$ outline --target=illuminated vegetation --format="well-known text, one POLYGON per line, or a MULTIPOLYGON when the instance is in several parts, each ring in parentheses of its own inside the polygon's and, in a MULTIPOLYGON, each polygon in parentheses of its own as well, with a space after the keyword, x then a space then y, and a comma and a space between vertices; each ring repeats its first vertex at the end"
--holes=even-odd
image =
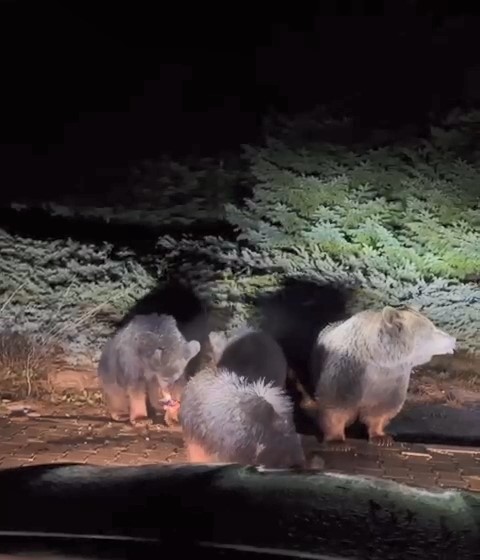
MULTIPOLYGON (((3 332, 41 333, 45 340, 65 345, 72 361, 87 354, 94 362, 116 319, 152 287, 173 276, 189 281, 200 295, 217 308, 231 311, 231 327, 255 316, 255 296, 276 289, 285 276, 352 288, 351 310, 403 302, 421 305, 427 316, 457 336, 463 348, 480 351, 480 155, 477 151, 480 115, 456 113, 432 130, 429 138, 396 144, 389 141, 383 146, 364 144, 346 146, 329 140, 329 131, 348 131, 349 122, 335 123, 309 116, 275 125, 264 146, 244 148, 245 173, 219 170, 195 170, 179 165, 169 175, 161 165, 150 165, 144 184, 138 177, 135 194, 144 198, 140 208, 131 212, 128 205, 118 192, 96 214, 125 223, 147 222, 184 224, 185 234, 161 237, 148 266, 132 251, 103 243, 88 244, 72 241, 41 241, 2 233, 0 237, 0 293, 2 297, 0 320, 3 332), (223 220, 225 236, 187 235, 190 225, 206 223, 223 220)), ((64 201, 50 209, 66 208, 64 201)))

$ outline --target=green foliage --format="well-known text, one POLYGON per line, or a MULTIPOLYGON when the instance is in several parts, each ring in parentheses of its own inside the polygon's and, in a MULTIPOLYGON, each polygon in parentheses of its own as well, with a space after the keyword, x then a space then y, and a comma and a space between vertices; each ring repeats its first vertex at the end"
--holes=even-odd
POLYGON ((258 181, 253 196, 242 209, 229 203, 226 216, 239 232, 239 240, 245 240, 257 247, 287 252, 302 249, 332 258, 340 266, 351 265, 367 273, 372 269, 409 279, 455 278, 462 280, 480 270, 480 213, 479 209, 480 169, 477 165, 452 160, 447 172, 438 173, 424 162, 425 171, 416 162, 414 153, 407 164, 403 153, 388 149, 369 150, 364 154, 350 153, 347 159, 339 147, 339 154, 324 150, 308 154, 309 163, 305 166, 306 156, 289 150, 285 145, 274 142, 255 153, 252 170, 258 181), (336 166, 329 165, 329 160, 342 161, 336 166), (280 164, 284 154, 289 166, 280 164))
MULTIPOLYGON (((0 330, 38 333, 67 347, 71 358, 95 360, 116 319, 160 281, 173 276, 189 283, 226 323, 226 331, 256 320, 255 296, 276 290, 286 276, 338 285, 352 290, 351 311, 405 302, 420 305, 430 318, 458 337, 462 347, 480 351, 480 297, 477 283, 480 271, 480 156, 476 151, 478 114, 455 114, 431 130, 431 138, 383 146, 347 144, 349 121, 334 122, 310 116, 280 123, 262 148, 245 147, 245 159, 249 164, 248 174, 235 166, 184 165, 162 162, 145 168, 134 181, 135 189, 111 191, 100 210, 83 205, 81 213, 125 223, 178 224, 182 227, 224 219, 238 232, 236 242, 221 237, 185 235, 159 238, 156 253, 150 256, 149 271, 156 263, 157 273, 150 273, 131 252, 105 244, 87 245, 69 241, 44 241, 10 236, 0 230, 0 330), (247 176, 251 178, 251 197, 239 200, 247 176)), ((66 200, 56 210, 74 213, 66 200)))
POLYGON ((138 263, 133 255, 124 249, 115 251, 111 245, 105 244, 98 246, 81 244, 70 240, 64 241, 56 240, 44 241, 10 235, 0 229, 0 332, 32 333, 41 336, 45 346, 66 345, 70 357, 80 360, 95 357, 106 336, 110 333, 112 324, 108 316, 117 317, 128 310, 135 301, 149 291, 155 284, 155 279, 138 263))
POLYGON ((274 267, 280 267, 286 275, 305 276, 321 282, 331 282, 357 288, 357 296, 352 302, 352 309, 405 301, 421 301, 430 315, 455 333, 470 348, 480 348, 480 300, 477 286, 468 280, 480 273, 480 158, 459 159, 458 154, 468 145, 466 128, 480 119, 474 114, 469 116, 453 115, 448 123, 460 121, 458 129, 450 132, 440 127, 432 128, 432 138, 403 146, 347 148, 314 140, 301 144, 291 122, 261 149, 247 148, 252 173, 256 179, 252 197, 241 205, 227 204, 227 218, 238 233, 238 239, 254 250, 267 254, 274 267))

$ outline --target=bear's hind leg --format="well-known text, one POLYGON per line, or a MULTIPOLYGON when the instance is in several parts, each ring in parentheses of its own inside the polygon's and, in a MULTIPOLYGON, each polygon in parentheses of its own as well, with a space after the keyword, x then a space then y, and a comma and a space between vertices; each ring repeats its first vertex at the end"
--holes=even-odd
POLYGON ((382 447, 389 447, 394 444, 394 440, 392 436, 386 433, 385 429, 389 423, 398 413, 400 409, 393 411, 386 411, 382 414, 377 412, 375 413, 369 411, 361 413, 361 421, 367 426, 369 442, 382 447))
POLYGON ((127 422, 129 419, 129 403, 127 391, 118 385, 107 385, 103 387, 103 393, 106 405, 112 420, 119 422, 127 422))
POLYGON ((318 419, 319 423, 319 427, 323 434, 323 442, 329 444, 344 444, 346 439, 345 432, 347 425, 351 423, 355 416, 354 412, 350 410, 327 408, 319 411, 318 419))
POLYGON ((147 394, 146 387, 142 386, 137 387, 128 388, 128 393, 130 405, 130 423, 135 427, 143 427, 151 423, 151 419, 148 417, 147 404, 147 394))

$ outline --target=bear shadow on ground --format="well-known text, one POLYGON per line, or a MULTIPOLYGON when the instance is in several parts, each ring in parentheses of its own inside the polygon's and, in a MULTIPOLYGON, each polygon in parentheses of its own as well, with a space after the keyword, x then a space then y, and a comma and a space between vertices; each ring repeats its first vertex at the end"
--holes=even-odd
MULTIPOLYGON (((286 278, 280 288, 274 293, 260 295, 255 302, 260 315, 260 327, 275 338, 285 353, 289 366, 310 397, 314 397, 314 387, 309 374, 309 364, 310 356, 318 334, 327 324, 348 318, 347 303, 351 293, 340 285, 322 284, 306 279, 286 278)), ((315 413, 313 409, 306 412, 301 406, 302 396, 294 381, 289 379, 286 387, 294 402, 294 413, 297 430, 303 434, 320 436, 315 420, 315 413)), ((366 432, 363 426, 357 423, 347 431, 349 437, 365 437, 366 432)))

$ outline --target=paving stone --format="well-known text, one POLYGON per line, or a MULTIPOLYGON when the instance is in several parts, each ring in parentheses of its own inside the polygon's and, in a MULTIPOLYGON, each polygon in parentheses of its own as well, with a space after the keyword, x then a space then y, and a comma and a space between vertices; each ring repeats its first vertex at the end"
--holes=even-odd
POLYGON ((401 467, 407 464, 407 458, 399 454, 394 454, 388 453, 390 454, 385 454, 381 456, 381 461, 383 465, 388 466, 386 465, 391 466, 401 467))
POLYGON ((38 451, 35 451, 24 447, 17 450, 11 455, 18 459, 30 460, 34 458, 38 453, 38 451))
POLYGON ((74 450, 70 451, 63 455, 63 460, 70 462, 76 462, 85 463, 95 453, 91 451, 74 450))
POLYGON ((459 465, 459 469, 465 477, 466 476, 479 476, 480 478, 480 464, 479 466, 475 466, 465 465, 462 463, 460 464, 459 465))
POLYGON ((412 475, 412 481, 414 485, 425 488, 438 488, 438 484, 437 479, 434 475, 430 475, 419 473, 414 472, 412 475))
POLYGON ((7 457, 0 462, 0 469, 14 468, 24 466, 30 463, 30 461, 24 458, 15 457, 11 456, 12 457, 7 457))
MULTIPOLYGON (((55 456, 51 458, 45 457, 44 455, 40 454, 31 459, 28 463, 30 465, 43 465, 47 464, 65 462, 62 456, 55 456)), ((0 463, 0 467, 2 466, 0 463)))
MULTIPOLYGON (((0 469, 27 465, 70 462, 87 463, 101 465, 126 465, 159 464, 187 462, 180 431, 151 431, 147 437, 134 431, 130 427, 117 424, 108 424, 104 421, 82 421, 71 418, 57 418, 53 421, 48 421, 43 418, 23 418, 14 420, 0 418, 0 469)), ((320 452, 325 461, 326 469, 335 472, 352 473, 389 479, 412 486, 427 488, 461 488, 480 493, 480 455, 452 450, 445 452, 435 452, 421 445, 397 445, 393 448, 382 448, 363 441, 349 440, 347 449, 339 451, 321 447, 320 452)), ((312 448, 319 452, 319 443, 312 441, 312 448)))
POLYGON ((413 479, 409 478, 408 479, 400 477, 400 478, 388 476, 386 474, 385 479, 386 479, 397 483, 408 487, 415 487, 415 483, 414 483, 413 479))
POLYGON ((390 454, 388 453, 393 453, 397 454, 403 450, 408 448, 408 444, 400 442, 394 442, 394 444, 389 446, 385 446, 373 445, 383 453, 390 454))
POLYGON ((459 478, 463 478, 461 471, 457 470, 453 470, 455 471, 436 471, 436 475, 437 474, 439 479, 449 479, 453 480, 459 478))
POLYGON ((39 454, 34 456, 31 460, 35 461, 38 465, 39 462, 43 464, 53 463, 58 462, 64 460, 64 454, 43 453, 39 453, 39 454))
POLYGON ((117 446, 118 451, 127 451, 133 454, 140 454, 144 453, 148 449, 154 447, 154 445, 148 442, 143 441, 141 442, 133 442, 127 443, 123 446, 117 446))
POLYGON ((415 465, 415 467, 418 465, 426 465, 430 463, 432 459, 431 455, 423 454, 416 454, 402 453, 402 455, 409 465, 415 465))
POLYGON ((386 476, 389 478, 402 479, 407 479, 411 478, 411 471, 407 468, 389 467, 385 467, 384 471, 386 476))
POLYGON ((91 456, 93 457, 97 460, 111 461, 115 459, 115 458, 119 456, 120 452, 119 450, 106 448, 101 448, 97 450, 96 450, 95 454, 91 456))
POLYGON ((370 457, 362 456, 355 455, 354 457, 348 456, 348 458, 351 462, 353 460, 356 466, 361 467, 380 467, 381 465, 381 461, 377 458, 373 456, 370 457))
POLYGON ((59 454, 62 454, 72 450, 73 449, 77 449, 79 445, 73 444, 62 443, 54 442, 48 442, 48 447, 46 451, 41 451, 44 452, 59 454))
POLYGON ((1 435, 3 441, 7 440, 20 433, 24 430, 24 426, 17 425, 11 424, 13 425, 8 425, 4 427, 2 427, 1 431, 1 435))
POLYGON ((455 450, 454 455, 458 461, 467 462, 472 464, 476 462, 476 460, 480 459, 479 451, 475 452, 471 451, 470 452, 464 451, 459 451, 455 450))
POLYGON ((446 453, 432 453, 432 461, 433 461, 437 464, 450 464, 456 460, 456 459, 453 453, 448 454, 446 453))
POLYGON ((428 451, 439 454, 442 453, 448 453, 456 455, 476 456, 480 456, 480 449, 477 447, 465 446, 457 447, 438 444, 440 445, 427 445, 425 446, 428 451))
POLYGON ((422 463, 411 463, 409 459, 405 465, 406 468, 417 473, 431 473, 434 471, 433 464, 432 462, 422 463))
POLYGON ((3 453, 8 455, 22 448, 25 445, 22 443, 16 442, 13 440, 6 440, 0 439, 0 446, 3 453))
POLYGON ((438 485, 443 488, 462 489, 467 489, 469 485, 467 480, 459 479, 454 479, 456 480, 448 479, 443 479, 439 478, 438 481, 438 485))
POLYGON ((437 472, 440 473, 445 473, 452 472, 454 473, 458 471, 458 467, 454 461, 442 463, 437 462, 436 460, 432 460, 432 469, 437 472))
POLYGON ((183 463, 187 462, 187 457, 186 450, 184 449, 180 449, 177 455, 177 458, 179 463, 183 463))
POLYGON ((472 491, 480 492, 480 476, 465 476, 464 478, 468 484, 468 489, 472 491))
MULTIPOLYGON (((52 450, 52 446, 48 443, 34 442, 28 442, 25 446, 19 449, 15 454, 18 455, 19 453, 32 454, 34 455, 41 452, 48 452, 52 450)), ((0 446, 4 447, 2 443, 0 446)))
POLYGON ((380 468, 376 468, 372 466, 372 468, 355 466, 353 470, 355 474, 370 476, 381 478, 385 475, 385 473, 384 469, 380 468))
POLYGON ((175 448, 172 448, 168 450, 157 450, 153 452, 148 455, 148 460, 152 463, 161 462, 172 455, 176 455, 176 453, 175 448))
POLYGON ((331 459, 327 457, 324 457, 326 468, 329 469, 341 470, 347 472, 351 469, 352 465, 352 458, 347 457, 341 460, 339 459, 331 459))
POLYGON ((136 466, 135 464, 126 462, 118 461, 116 459, 116 461, 110 464, 108 464, 108 466, 117 467, 121 467, 136 466))

